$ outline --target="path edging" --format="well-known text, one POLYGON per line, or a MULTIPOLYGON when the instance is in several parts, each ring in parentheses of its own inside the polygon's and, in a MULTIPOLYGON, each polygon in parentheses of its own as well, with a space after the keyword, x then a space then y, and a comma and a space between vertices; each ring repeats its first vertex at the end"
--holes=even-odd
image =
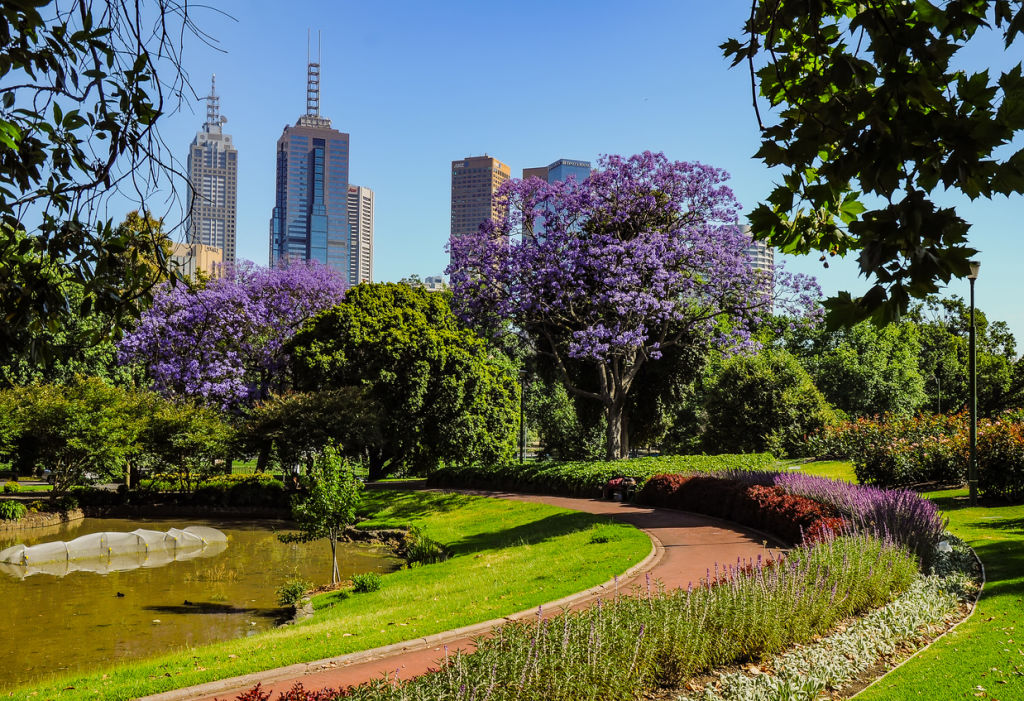
MULTIPOLYGON (((329 669, 343 667, 389 656, 396 653, 415 651, 437 647, 453 641, 486 633, 503 623, 536 615, 537 608, 532 607, 510 615, 415 639, 393 643, 389 645, 309 662, 297 663, 287 666, 209 682, 143 697, 138 701, 178 701, 236 691, 254 686, 258 683, 270 684, 312 674, 329 669)), ((620 579, 626 579, 652 569, 664 556, 664 546, 658 537, 644 529, 640 529, 650 538, 652 547, 647 556, 624 572, 601 584, 551 602, 541 604, 542 608, 565 607, 613 590, 620 579)))

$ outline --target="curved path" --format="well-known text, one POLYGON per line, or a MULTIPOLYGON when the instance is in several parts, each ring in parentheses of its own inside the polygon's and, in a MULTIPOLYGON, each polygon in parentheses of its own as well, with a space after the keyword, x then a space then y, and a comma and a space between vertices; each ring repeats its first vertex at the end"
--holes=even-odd
MULTIPOLYGON (((615 588, 627 592, 635 586, 644 586, 648 580, 661 581, 666 588, 687 587, 690 583, 697 584, 716 563, 726 565, 764 553, 770 537, 733 523, 693 513, 601 500, 458 489, 463 493, 541 503, 579 511, 609 516, 644 530, 651 539, 653 548, 647 558, 614 581, 542 606, 552 614, 566 607, 577 608, 589 605, 598 598, 612 594, 615 588)), ((489 633, 492 628, 506 620, 538 615, 535 608, 501 619, 488 621, 440 634, 325 660, 294 665, 149 696, 142 701, 212 701, 217 698, 228 700, 261 682, 265 691, 286 691, 299 681, 307 689, 335 688, 358 684, 388 674, 408 679, 437 667, 439 658, 456 650, 473 651, 473 638, 489 633)))

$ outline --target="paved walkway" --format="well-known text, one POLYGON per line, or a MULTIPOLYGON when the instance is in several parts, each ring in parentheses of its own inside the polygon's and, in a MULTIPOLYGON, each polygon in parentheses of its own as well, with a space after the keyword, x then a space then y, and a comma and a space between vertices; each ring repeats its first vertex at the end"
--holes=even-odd
MULTIPOLYGON (((735 564, 738 558, 753 558, 763 553, 768 536, 725 521, 690 513, 600 500, 478 491, 466 493, 548 504, 578 511, 607 515, 640 528, 650 536, 653 548, 647 558, 617 580, 619 591, 629 592, 634 585, 644 586, 648 576, 663 583, 666 588, 687 587, 689 583, 697 584, 715 564, 735 564)), ((349 686, 398 672, 400 678, 408 679, 437 667, 446 647, 448 652, 473 650, 472 639, 483 635, 505 620, 536 615, 536 608, 512 616, 385 647, 218 681, 147 697, 142 701, 212 701, 216 698, 227 700, 260 683, 275 695, 300 681, 306 689, 349 686)), ((609 596, 616 584, 608 583, 545 605, 544 609, 553 615, 564 607, 578 608, 592 604, 597 598, 609 596)))

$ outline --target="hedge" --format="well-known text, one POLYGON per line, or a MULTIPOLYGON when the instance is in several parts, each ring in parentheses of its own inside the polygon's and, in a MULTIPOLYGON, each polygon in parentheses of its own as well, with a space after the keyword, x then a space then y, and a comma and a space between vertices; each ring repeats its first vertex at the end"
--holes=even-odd
POLYGON ((767 470, 775 465, 775 458, 769 453, 747 454, 663 456, 610 461, 539 461, 522 464, 510 463, 487 467, 478 465, 443 467, 433 472, 428 479, 429 485, 448 487, 500 489, 585 497, 600 497, 604 486, 613 478, 624 476, 635 477, 641 486, 654 475, 669 473, 700 473, 767 470))
POLYGON ((734 479, 701 475, 662 474, 650 478, 635 499, 639 503, 696 512, 726 519, 771 533, 790 543, 815 542, 827 536, 829 532, 837 533, 845 531, 847 525, 834 509, 809 498, 789 493, 781 487, 756 484, 750 485, 734 479))

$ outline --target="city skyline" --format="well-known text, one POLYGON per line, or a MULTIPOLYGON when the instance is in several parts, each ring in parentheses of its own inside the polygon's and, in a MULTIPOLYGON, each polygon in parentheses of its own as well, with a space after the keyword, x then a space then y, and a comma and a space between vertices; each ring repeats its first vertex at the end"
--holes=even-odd
MULTIPOLYGON (((450 162, 465 154, 497 154, 517 174, 561 154, 595 162, 601 154, 632 154, 645 150, 662 151, 672 160, 700 161, 729 171, 732 187, 747 214, 766 196, 779 176, 752 157, 760 145, 747 71, 730 68, 717 45, 739 33, 750 7, 734 1, 695 9, 673 2, 638 2, 627 14, 608 2, 567 2, 544 7, 544 22, 537 22, 540 3, 491 8, 460 2, 433 9, 410 4, 394 18, 369 7, 342 8, 312 1, 284 14, 264 0, 217 2, 217 11, 197 11, 196 22, 222 43, 213 47, 195 41, 184 56, 193 75, 216 73, 223 104, 231 104, 231 132, 246 166, 239 173, 238 257, 266 261, 267 212, 274 199, 274 143, 284 122, 291 122, 305 86, 298 79, 307 58, 303 42, 308 28, 324 28, 324 70, 331 87, 323 92, 321 108, 353 135, 350 183, 368 183, 375 193, 374 280, 398 280, 411 274, 432 275, 445 269, 450 228, 450 162), (554 50, 569 35, 588 48, 570 61, 554 50), (514 59, 505 58, 511 46, 517 46, 514 59), (629 52, 612 48, 630 42, 629 52)), ((955 206, 972 225, 971 243, 981 250, 982 272, 977 284, 978 304, 992 318, 1006 320, 1019 338, 1024 336, 1024 311, 1013 305, 1016 260, 1024 256, 1024 242, 1008 234, 1021 198, 970 201, 952 192, 939 197, 944 206, 955 206)), ((855 254, 843 259, 779 255, 789 270, 816 275, 826 295, 842 290, 863 293, 869 284, 857 275, 855 254)), ((968 68, 1011 65, 1014 59, 995 42, 974 45, 957 57, 968 68)), ((188 144, 195 132, 196 106, 162 120, 167 143, 188 144)), ((967 280, 955 280, 942 293, 967 296, 967 280)), ((772 117, 761 100, 762 116, 772 117)))

